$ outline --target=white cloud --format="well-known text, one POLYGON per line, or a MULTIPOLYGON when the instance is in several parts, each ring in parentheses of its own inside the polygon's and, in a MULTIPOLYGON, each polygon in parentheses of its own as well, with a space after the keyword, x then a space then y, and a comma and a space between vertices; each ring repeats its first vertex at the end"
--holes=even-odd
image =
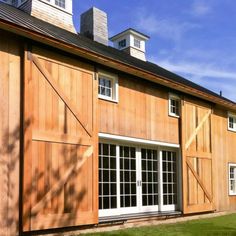
POLYGON ((210 6, 208 5, 207 5, 206 1, 199 0, 195 0, 192 6, 191 13, 196 16, 202 16, 208 14, 211 10, 210 6))
POLYGON ((178 20, 174 19, 159 19, 156 15, 150 14, 142 10, 138 15, 137 19, 137 23, 136 27, 147 32, 148 33, 157 35, 163 38, 172 39, 170 40, 178 41, 182 39, 185 34, 186 33, 191 30, 198 28, 200 28, 200 25, 194 23, 188 22, 182 22, 178 20))
POLYGON ((223 91, 223 95, 232 100, 236 101, 236 71, 232 71, 220 69, 212 64, 195 63, 191 63, 183 61, 182 62, 174 63, 168 60, 157 60, 156 58, 152 58, 152 62, 153 61, 164 68, 181 75, 194 82, 208 88, 209 89, 216 92, 223 91))
POLYGON ((173 63, 167 60, 158 61, 154 59, 155 62, 158 62, 158 65, 175 72, 177 73, 194 75, 195 76, 205 77, 220 78, 224 78, 230 80, 231 80, 236 83, 236 71, 229 71, 221 70, 212 66, 211 64, 192 63, 186 62, 173 63))

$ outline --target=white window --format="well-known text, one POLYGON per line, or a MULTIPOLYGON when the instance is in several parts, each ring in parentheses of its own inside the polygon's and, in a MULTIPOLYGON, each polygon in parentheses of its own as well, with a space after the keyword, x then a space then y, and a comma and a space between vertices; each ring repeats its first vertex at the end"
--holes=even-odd
POLYGON ((117 76, 109 73, 103 72, 99 72, 98 79, 98 90, 99 98, 100 98, 112 101, 118 102, 118 80, 117 76))
POLYGON ((236 195, 236 164, 229 164, 229 195, 236 195))
POLYGON ((55 5, 65 9, 65 0, 55 0, 55 5))
POLYGON ((180 98, 178 96, 173 94, 169 94, 169 114, 170 116, 179 117, 180 115, 180 98))
POLYGON ((134 46, 138 48, 141 48, 141 41, 139 39, 135 38, 134 39, 134 46))
POLYGON ((236 133, 236 114, 228 113, 228 130, 233 131, 235 131, 236 133))
POLYGON ((119 40, 118 45, 119 49, 127 47, 126 46, 126 39, 124 39, 120 41, 119 40))
POLYGON ((117 208, 117 176, 116 169, 117 171, 116 156, 116 147, 115 145, 105 144, 99 144, 99 207, 101 210, 112 209, 117 208))
POLYGON ((49 3, 56 6, 60 8, 66 9, 66 0, 46 0, 46 2, 50 2, 49 3))
POLYGON ((178 180, 177 175, 178 174, 177 165, 178 161, 177 156, 177 152, 166 149, 163 149, 137 146, 133 144, 131 145, 121 145, 104 141, 104 142, 99 143, 99 216, 102 217, 116 215, 158 211, 173 211, 177 209, 178 194, 177 185, 178 180))

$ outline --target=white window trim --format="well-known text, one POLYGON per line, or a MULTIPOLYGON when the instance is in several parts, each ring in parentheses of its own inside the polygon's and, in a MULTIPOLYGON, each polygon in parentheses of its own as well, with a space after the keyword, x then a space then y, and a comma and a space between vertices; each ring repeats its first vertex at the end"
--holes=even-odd
POLYGON ((106 96, 104 95, 98 94, 98 98, 109 101, 113 102, 118 103, 119 99, 119 95, 118 93, 119 89, 118 80, 118 76, 114 74, 108 72, 102 71, 100 70, 98 73, 97 80, 98 78, 98 87, 99 85, 99 77, 100 75, 105 77, 111 80, 112 82, 112 95, 113 97, 106 96))
POLYGON ((142 41, 136 37, 134 37, 133 42, 133 47, 137 49, 141 50, 142 44, 141 46, 142 41), (140 47, 135 46, 135 40, 139 41, 140 47))
POLYGON ((236 196, 236 191, 235 193, 231 192, 230 187, 230 167, 235 167, 236 169, 236 164, 232 163, 229 163, 228 172, 228 188, 229 196, 236 196))
POLYGON ((229 123, 229 117, 231 117, 235 119, 236 121, 236 114, 229 112, 228 111, 227 122, 228 126, 228 130, 231 131, 236 132, 236 123, 234 123, 234 128, 230 128, 229 123))
POLYGON ((118 40, 117 45, 118 43, 118 49, 121 50, 125 48, 127 48, 127 39, 125 38, 118 40), (120 46, 119 43, 123 41, 125 41, 125 46, 120 46))
POLYGON ((144 139, 130 137, 117 135, 110 134, 104 133, 99 133, 99 138, 103 139, 114 140, 116 142, 118 141, 124 143, 128 143, 132 144, 132 143, 136 145, 138 144, 152 146, 162 146, 172 148, 180 148, 180 146, 179 144, 169 143, 157 141, 148 140, 144 139))
POLYGON ((49 0, 51 1, 45 0, 38 0, 40 1, 55 8, 60 10, 68 14, 71 14, 72 16, 72 10, 70 8, 70 3, 68 3, 68 0, 65 0, 65 8, 63 8, 55 4, 55 0, 49 0))
MULTIPOLYGON (((114 135, 102 135, 99 132, 99 142, 104 143, 116 145, 117 150, 116 155, 117 153, 117 168, 120 168, 119 163, 119 147, 127 145, 127 146, 136 148, 136 157, 137 159, 136 164, 137 176, 137 180, 141 179, 140 173, 141 167, 141 148, 151 148, 149 149, 157 150, 158 154, 158 173, 159 177, 158 181, 159 185, 159 204, 156 206, 142 206, 141 192, 141 188, 137 187, 137 207, 131 207, 121 208, 119 198, 118 200, 117 209, 107 209, 99 210, 99 217, 117 216, 125 214, 145 213, 149 212, 160 211, 164 212, 167 211, 174 211, 180 209, 181 205, 181 194, 182 189, 181 188, 182 184, 181 179, 181 175, 180 177, 181 172, 179 168, 181 165, 181 157, 178 148, 174 147, 171 145, 166 147, 148 143, 146 142, 134 143, 132 138, 128 138, 129 142, 126 141, 128 140, 114 139, 109 138, 114 135), (163 205, 163 199, 161 196, 163 192, 162 185, 162 151, 171 151, 176 152, 177 158, 177 169, 178 167, 177 176, 177 205, 163 205)), ((120 193, 120 186, 118 183, 117 188, 117 193, 120 193)), ((117 181, 120 181, 119 175, 119 171, 117 171, 117 181)), ((116 137, 121 137, 120 135, 116 137)))
MULTIPOLYGON (((168 104, 168 112, 169 116, 173 117, 178 118, 180 117, 180 113, 179 115, 175 115, 177 114, 171 112, 171 99, 178 100, 180 102, 181 99, 180 98, 178 95, 171 93, 169 93, 168 104)), ((180 106, 179 108, 179 114, 180 112, 180 106)))

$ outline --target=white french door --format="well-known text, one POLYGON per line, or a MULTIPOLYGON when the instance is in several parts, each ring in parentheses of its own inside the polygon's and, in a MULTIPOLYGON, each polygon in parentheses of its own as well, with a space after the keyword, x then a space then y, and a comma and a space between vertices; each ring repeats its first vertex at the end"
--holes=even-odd
POLYGON ((138 199, 139 197, 139 211, 142 212, 157 211, 159 210, 158 181, 158 167, 159 163, 158 158, 158 152, 157 150, 142 148, 138 148, 137 150, 138 156, 137 158, 139 163, 138 170, 139 175, 138 179, 139 192, 138 199))
POLYGON ((99 217, 127 214, 156 211, 172 211, 176 209, 177 203, 177 157, 176 152, 158 148, 143 148, 136 146, 111 144, 103 142, 99 144, 99 217))

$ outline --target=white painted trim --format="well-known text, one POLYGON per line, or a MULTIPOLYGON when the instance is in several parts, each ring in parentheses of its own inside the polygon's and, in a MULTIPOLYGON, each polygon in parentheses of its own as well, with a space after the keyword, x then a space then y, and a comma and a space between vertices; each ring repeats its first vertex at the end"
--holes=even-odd
POLYGON ((179 152, 176 151, 172 149, 163 147, 164 148, 158 148, 159 156, 159 164, 158 162, 159 168, 159 179, 158 183, 159 187, 159 204, 160 210, 161 212, 166 211, 174 211, 181 207, 178 200, 180 192, 181 192, 181 195, 180 195, 182 198, 182 193, 183 192, 179 191, 179 176, 181 171, 179 171, 179 164, 181 159, 180 158, 179 152), (173 205, 164 205, 163 192, 163 167, 162 169, 163 154, 162 156, 163 151, 167 151, 176 152, 176 165, 177 171, 176 169, 177 181, 176 180, 177 188, 177 201, 176 205, 172 204, 173 205))
MULTIPOLYGON (((181 117, 179 116, 181 115, 176 115, 176 114, 171 112, 171 104, 170 100, 172 99, 176 100, 180 102, 181 99, 180 98, 178 95, 171 93, 169 93, 168 100, 168 112, 169 116, 177 118, 181 117)), ((179 114, 180 112, 180 105, 179 107, 179 114)))
MULTIPOLYGON (((111 216, 115 216, 132 213, 140 213, 158 211, 172 211, 176 210, 180 208, 182 204, 178 201, 182 195, 178 196, 181 192, 179 187, 177 188, 177 205, 163 205, 163 195, 162 162, 162 151, 169 151, 177 153, 177 168, 179 167, 180 158, 178 149, 172 147, 162 146, 162 147, 158 145, 154 146, 146 147, 152 149, 157 150, 158 156, 158 194, 159 196, 158 205, 152 206, 143 206, 142 201, 142 174, 141 151, 141 147, 145 148, 145 144, 141 143, 133 142, 126 143, 131 147, 136 147, 136 182, 137 180, 136 189, 136 193, 137 207, 121 207, 120 200, 120 161, 119 146, 126 145, 123 140, 120 139, 118 140, 106 138, 107 139, 101 140, 102 143, 106 143, 116 145, 116 153, 117 173, 116 171, 117 177, 117 208, 113 209, 109 209, 99 210, 99 217, 111 216), (137 184, 141 181, 141 185, 137 184)), ((179 177, 181 170, 177 169, 177 181, 177 186, 179 186, 179 177)))
POLYGON ((157 141, 148 140, 144 139, 130 137, 124 136, 115 135, 111 134, 103 133, 99 133, 99 138, 112 140, 125 142, 129 143, 140 144, 156 146, 160 146, 174 148, 180 148, 180 146, 179 144, 169 143, 157 141))
MULTIPOLYGON (((236 169, 236 164, 234 163, 229 163, 228 170, 228 190, 229 196, 236 196, 236 192, 232 192, 230 189, 230 167, 235 167, 236 169)), ((235 174, 236 176, 236 173, 235 174)))
POLYGON ((160 211, 163 211, 163 177, 162 160, 162 149, 161 151, 159 147, 158 150, 158 176, 159 174, 158 179, 158 195, 159 201, 160 211))
POLYGON ((228 130, 231 131, 236 132, 236 123, 233 122, 234 128, 230 128, 229 125, 229 117, 232 117, 235 121, 236 119, 236 114, 229 112, 228 113, 227 122, 228 126, 228 130))
POLYGON ((163 212, 168 211, 173 211, 177 210, 177 205, 163 205, 161 211, 165 211, 163 212))
POLYGON ((182 151, 183 150, 179 149, 177 161, 177 192, 178 190, 177 197, 177 203, 179 210, 183 211, 183 183, 182 179, 183 175, 182 164, 182 151))
POLYGON ((97 75, 98 81, 98 87, 99 85, 99 77, 100 75, 103 76, 108 79, 111 80, 112 84, 112 95, 111 97, 99 94, 98 93, 98 98, 109 101, 113 102, 118 103, 119 99, 119 91, 118 76, 115 74, 110 73, 106 71, 100 70, 98 72, 98 77, 97 75))
POLYGON ((73 15, 72 8, 72 2, 68 3, 70 2, 67 2, 72 0, 65 0, 65 8, 59 6, 55 4, 55 0, 49 0, 51 1, 43 0, 38 0, 48 5, 53 7, 54 8, 55 8, 68 14, 73 15))

